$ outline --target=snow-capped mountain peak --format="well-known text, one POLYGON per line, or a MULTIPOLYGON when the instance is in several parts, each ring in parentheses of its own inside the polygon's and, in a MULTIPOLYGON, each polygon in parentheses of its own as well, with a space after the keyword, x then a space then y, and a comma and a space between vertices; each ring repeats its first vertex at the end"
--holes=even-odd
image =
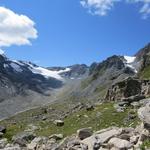
POLYGON ((48 77, 53 78, 54 78, 58 80, 63 80, 63 79, 60 74, 63 73, 67 72, 71 70, 70 68, 66 68, 63 70, 56 71, 47 69, 46 68, 35 65, 29 62, 25 62, 13 60, 13 63, 11 63, 11 67, 16 71, 21 72, 21 66, 27 66, 30 71, 32 71, 32 73, 41 75, 45 77, 46 78, 50 78, 48 77))
POLYGON ((54 71, 46 69, 46 68, 41 67, 37 66, 39 67, 35 67, 30 64, 30 69, 33 73, 38 74, 40 74, 46 77, 47 78, 51 77, 55 78, 59 80, 63 80, 63 79, 60 74, 66 72, 70 71, 70 68, 66 68, 65 70, 54 71))

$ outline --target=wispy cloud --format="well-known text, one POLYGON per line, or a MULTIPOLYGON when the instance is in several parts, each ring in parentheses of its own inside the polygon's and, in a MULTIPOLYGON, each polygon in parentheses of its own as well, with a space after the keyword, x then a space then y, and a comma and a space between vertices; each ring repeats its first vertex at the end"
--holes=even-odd
POLYGON ((150 15, 150 0, 127 0, 128 3, 136 3, 136 4, 140 3, 142 6, 139 11, 139 13, 143 14, 142 15, 142 18, 145 19, 147 19, 150 15))
POLYGON ((94 14, 92 15, 106 16, 110 10, 114 7, 115 3, 119 2, 123 2, 123 1, 127 4, 141 4, 141 7, 139 9, 139 13, 143 14, 142 15, 142 18, 145 19, 149 17, 150 15, 150 0, 80 0, 80 4, 85 8, 87 8, 89 13, 94 14))
POLYGON ((94 15, 98 15, 103 16, 107 15, 108 11, 109 11, 114 7, 114 3, 121 1, 119 0, 81 0, 80 2, 83 7, 88 9, 89 12, 94 15))
POLYGON ((27 45, 31 44, 30 40, 32 39, 36 39, 37 37, 37 31, 34 26, 35 24, 31 19, 26 16, 21 14, 17 14, 11 10, 4 7, 0 7, 0 47, 6 46, 17 45, 27 45))

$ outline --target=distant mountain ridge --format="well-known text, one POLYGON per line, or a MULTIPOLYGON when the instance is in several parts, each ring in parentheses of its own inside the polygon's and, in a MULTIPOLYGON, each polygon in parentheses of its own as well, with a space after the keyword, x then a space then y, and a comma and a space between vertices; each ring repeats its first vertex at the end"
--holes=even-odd
POLYGON ((108 90, 111 85, 123 80, 128 77, 136 77, 150 79, 150 43, 145 48, 141 49, 135 56, 120 56, 114 55, 101 62, 93 63, 89 66, 82 64, 76 64, 71 66, 63 67, 52 67, 44 68, 30 62, 12 60, 8 59, 5 55, 1 53, 0 56, 0 112, 3 112, 0 117, 2 118, 23 110, 38 106, 58 100, 60 101, 68 100, 73 102, 88 101, 96 101, 103 100, 108 90))
POLYGON ((80 87, 79 85, 76 89, 77 90, 72 91, 70 98, 74 100, 74 101, 82 99, 87 99, 92 102, 92 101, 96 101, 103 100, 106 95, 108 89, 111 85, 121 81, 127 78, 128 77, 135 77, 145 79, 150 79, 150 43, 143 48, 138 51, 134 56, 120 56, 114 55, 99 63, 94 62, 89 68, 89 73, 88 77, 81 81, 80 87))
POLYGON ((75 64, 75 65, 64 67, 48 67, 47 69, 55 71, 64 70, 66 69, 64 68, 68 68, 71 70, 64 72, 60 73, 61 76, 65 78, 74 79, 79 79, 84 77, 88 75, 89 71, 89 67, 87 65, 83 64, 75 64))

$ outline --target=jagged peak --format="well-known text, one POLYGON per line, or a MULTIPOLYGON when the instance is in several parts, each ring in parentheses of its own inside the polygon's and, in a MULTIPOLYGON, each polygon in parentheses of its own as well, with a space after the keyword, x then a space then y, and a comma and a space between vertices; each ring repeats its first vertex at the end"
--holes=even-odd
POLYGON ((141 58, 142 60, 144 56, 150 52, 150 43, 148 43, 145 47, 139 50, 135 55, 137 61, 141 60, 141 58))

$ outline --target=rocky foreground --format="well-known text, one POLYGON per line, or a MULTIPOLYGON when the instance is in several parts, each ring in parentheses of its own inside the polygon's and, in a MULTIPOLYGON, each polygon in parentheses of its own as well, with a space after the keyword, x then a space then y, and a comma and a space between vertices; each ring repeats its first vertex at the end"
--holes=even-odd
MULTIPOLYGON (((24 130, 26 131, 20 133, 13 136, 11 142, 7 142, 9 141, 5 138, 2 138, 7 129, 1 125, 0 130, 0 149, 9 150, 127 150, 142 149, 142 144, 148 140, 150 139, 150 102, 146 102, 148 103, 144 106, 138 109, 138 116, 141 120, 141 124, 137 125, 135 128, 129 127, 120 128, 118 127, 112 127, 101 130, 96 132, 91 129, 93 128, 84 128, 77 130, 77 133, 71 136, 65 138, 64 139, 62 134, 56 134, 52 135, 49 137, 41 137, 43 136, 37 137, 33 132, 36 128, 36 126, 31 126, 30 130, 24 130)), ((64 122, 60 120, 55 120, 56 127, 57 126, 63 126, 64 122)), ((145 147, 145 149, 149 149, 147 148, 145 147)))

